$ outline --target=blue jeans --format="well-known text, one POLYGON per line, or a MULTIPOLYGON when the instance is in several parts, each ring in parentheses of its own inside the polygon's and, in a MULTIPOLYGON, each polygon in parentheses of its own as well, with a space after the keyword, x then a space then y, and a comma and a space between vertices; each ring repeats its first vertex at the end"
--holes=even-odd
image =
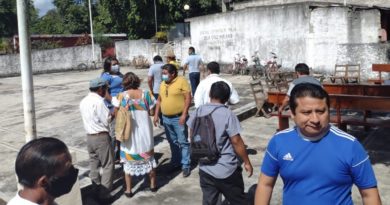
POLYGON ((187 126, 185 125, 179 125, 179 119, 180 117, 169 118, 163 115, 164 126, 167 139, 170 145, 171 153, 172 156, 171 161, 172 165, 176 166, 181 164, 182 165, 182 169, 186 168, 190 168, 190 161, 189 144, 188 139, 187 126))
POLYGON ((190 74, 189 72, 189 77, 191 85, 192 95, 193 97, 194 95, 194 94, 198 85, 199 85, 200 79, 200 72, 191 72, 190 74))

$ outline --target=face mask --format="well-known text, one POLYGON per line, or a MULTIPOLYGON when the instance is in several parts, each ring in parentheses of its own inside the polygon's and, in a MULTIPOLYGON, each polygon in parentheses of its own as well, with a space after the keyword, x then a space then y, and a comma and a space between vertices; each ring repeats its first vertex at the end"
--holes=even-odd
POLYGON ((120 69, 119 65, 118 64, 116 65, 112 65, 111 68, 111 72, 116 73, 118 73, 120 69))
POLYGON ((167 82, 169 78, 168 75, 163 74, 162 76, 162 80, 166 82, 167 82))
POLYGON ((74 168, 74 166, 72 166, 69 170, 67 174, 67 175, 60 177, 53 177, 52 181, 51 179, 49 184, 50 185, 44 189, 49 193, 49 194, 55 198, 59 197, 70 192, 73 186, 77 179, 78 175, 78 169, 74 168))

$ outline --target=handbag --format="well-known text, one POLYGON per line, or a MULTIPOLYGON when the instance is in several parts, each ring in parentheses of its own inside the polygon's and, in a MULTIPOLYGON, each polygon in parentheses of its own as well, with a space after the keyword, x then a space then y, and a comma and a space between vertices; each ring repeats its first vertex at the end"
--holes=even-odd
MULTIPOLYGON (((128 111, 129 106, 127 102, 125 107, 120 104, 119 108, 116 113, 115 135, 116 140, 117 140, 121 142, 125 141, 129 139, 131 134, 131 112, 128 111)), ((123 98, 123 94, 121 92, 119 95, 118 93, 118 98, 119 102, 121 102, 123 98)))

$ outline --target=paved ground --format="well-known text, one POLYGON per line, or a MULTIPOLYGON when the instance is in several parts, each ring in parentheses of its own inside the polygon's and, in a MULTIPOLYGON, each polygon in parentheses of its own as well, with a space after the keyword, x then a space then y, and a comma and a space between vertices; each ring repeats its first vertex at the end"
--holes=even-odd
MULTIPOLYGON (((88 81, 99 75, 101 71, 87 71, 85 72, 73 72, 38 75, 34 76, 34 81, 37 125, 38 137, 53 136, 62 140, 76 153, 78 166, 81 170, 81 185, 86 186, 89 182, 87 177, 88 171, 88 166, 85 136, 78 108, 79 102, 88 92, 88 81)), ((155 128, 155 150, 158 161, 158 183, 159 189, 156 194, 145 190, 149 183, 143 181, 143 177, 134 180, 134 188, 135 196, 130 199, 123 197, 121 187, 122 181, 116 181, 117 188, 115 192, 117 197, 113 204, 173 204, 201 204, 201 194, 199 183, 198 168, 194 167, 191 176, 184 179, 180 173, 168 174, 164 172, 170 156, 169 147, 162 129, 155 128)), ((23 118, 21 85, 20 76, 0 79, 0 129, 0 158, 2 164, 0 168, 0 198, 6 201, 15 195, 16 183, 14 172, 14 161, 17 151, 25 143, 23 118)), ((370 154, 379 183, 380 192, 384 204, 390 204, 390 152, 389 145, 390 139, 388 134, 390 130, 373 130, 367 132, 354 128, 350 131, 359 136, 370 154)), ((250 117, 242 122, 242 135, 247 146, 254 169, 254 175, 250 178, 244 177, 246 190, 256 183, 259 175, 259 170, 266 145, 276 129, 277 123, 276 118, 267 119, 263 118, 250 117)), ((236 76, 224 75, 235 85, 241 97, 241 103, 231 108, 235 110, 241 109, 254 100, 248 85, 249 76, 236 76)), ((273 197, 272 204, 281 204, 282 182, 278 180, 273 197)), ((132 70, 143 79, 143 87, 146 87, 146 70, 136 70, 132 70)), ((358 192, 354 188, 353 196, 355 203, 361 204, 358 192)), ((85 204, 96 204, 88 197, 84 199, 85 204)), ((124 73, 131 68, 123 68, 124 73)))

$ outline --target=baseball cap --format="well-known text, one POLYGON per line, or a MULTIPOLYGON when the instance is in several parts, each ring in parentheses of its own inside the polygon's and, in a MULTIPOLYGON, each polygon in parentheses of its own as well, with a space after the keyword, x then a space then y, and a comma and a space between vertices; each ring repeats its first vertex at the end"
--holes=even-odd
POLYGON ((92 88, 96 88, 106 85, 106 81, 104 79, 100 78, 96 78, 90 81, 90 86, 88 87, 92 88))

